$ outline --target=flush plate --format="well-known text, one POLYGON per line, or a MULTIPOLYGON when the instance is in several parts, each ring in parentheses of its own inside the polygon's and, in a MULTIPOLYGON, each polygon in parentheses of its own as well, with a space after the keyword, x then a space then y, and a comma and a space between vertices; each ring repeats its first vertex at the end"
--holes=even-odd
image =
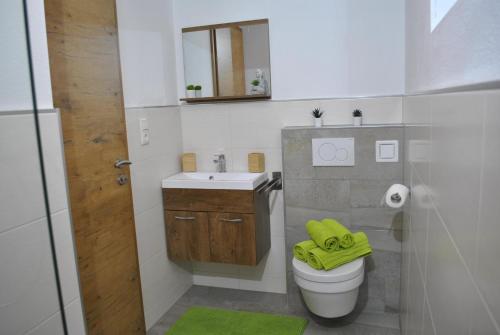
POLYGON ((312 141, 312 152, 313 166, 355 166, 355 161, 354 138, 314 138, 312 141))
POLYGON ((399 158, 398 156, 399 148, 399 144, 398 140, 385 140, 383 141, 376 141, 375 145, 376 155, 376 162, 398 162, 399 158))

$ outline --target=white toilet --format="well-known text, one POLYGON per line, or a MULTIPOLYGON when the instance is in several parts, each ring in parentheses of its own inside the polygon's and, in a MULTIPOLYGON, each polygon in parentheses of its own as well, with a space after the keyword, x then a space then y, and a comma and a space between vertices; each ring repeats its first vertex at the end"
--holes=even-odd
POLYGON ((349 314, 354 308, 358 297, 359 287, 362 283, 364 278, 364 259, 362 258, 356 260, 329 271, 316 270, 305 263, 293 258, 293 269, 295 282, 300 288, 302 295, 307 306, 311 312, 321 317, 330 318, 340 317, 349 314))

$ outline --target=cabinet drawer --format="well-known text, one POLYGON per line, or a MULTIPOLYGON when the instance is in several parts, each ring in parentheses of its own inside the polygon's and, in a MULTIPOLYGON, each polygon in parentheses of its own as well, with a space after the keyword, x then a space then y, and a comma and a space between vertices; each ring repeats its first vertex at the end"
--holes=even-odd
POLYGON ((254 200, 254 191, 250 190, 225 190, 203 189, 163 189, 164 208, 168 210, 196 211, 215 212, 255 213, 254 200))
POLYGON ((169 258, 173 260, 194 261, 210 261, 209 226, 207 213, 201 212, 179 211, 165 211, 166 232, 167 240, 167 249, 169 258))
POLYGON ((221 213, 208 213, 210 241, 211 259, 212 262, 228 263, 246 265, 257 265, 256 255, 255 226, 255 215, 251 214, 221 213))

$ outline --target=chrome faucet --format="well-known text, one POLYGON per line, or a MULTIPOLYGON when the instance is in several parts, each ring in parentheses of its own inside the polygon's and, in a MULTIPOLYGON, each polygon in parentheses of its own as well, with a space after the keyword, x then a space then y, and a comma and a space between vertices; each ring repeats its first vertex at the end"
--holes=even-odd
POLYGON ((217 158, 212 161, 216 164, 216 172, 220 173, 224 172, 228 172, 226 170, 226 162, 225 155, 223 154, 215 154, 215 155, 217 158))

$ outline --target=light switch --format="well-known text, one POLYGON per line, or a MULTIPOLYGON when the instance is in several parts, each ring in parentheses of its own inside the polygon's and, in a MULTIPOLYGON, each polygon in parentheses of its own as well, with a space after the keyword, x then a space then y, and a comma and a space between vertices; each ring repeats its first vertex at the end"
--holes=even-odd
POLYGON ((141 145, 148 145, 150 142, 150 132, 148 120, 144 118, 143 118, 139 120, 140 132, 141 145))
POLYGON ((312 140, 313 166, 354 166, 355 163, 354 138, 314 138, 312 140))
POLYGON ((376 154, 376 162, 398 162, 398 140, 387 140, 385 141, 376 141, 376 148, 375 146, 376 154))

